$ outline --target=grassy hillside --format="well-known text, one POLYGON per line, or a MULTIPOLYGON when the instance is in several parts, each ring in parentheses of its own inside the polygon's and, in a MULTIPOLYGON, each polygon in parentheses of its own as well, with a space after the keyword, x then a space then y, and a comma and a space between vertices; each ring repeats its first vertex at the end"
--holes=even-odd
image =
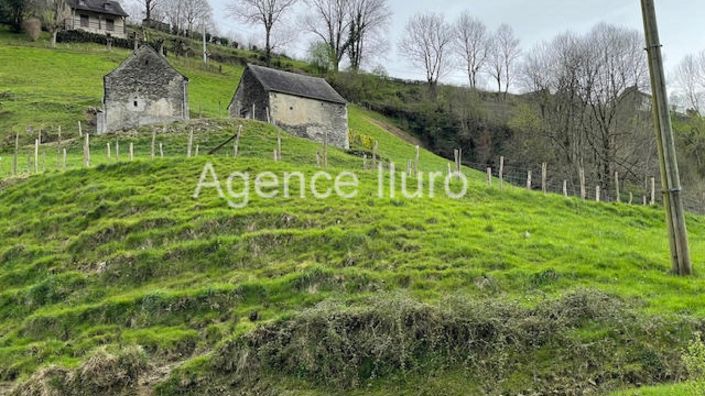
MULTIPOLYGON (((688 377, 680 355, 703 324, 705 279, 699 274, 687 279, 671 276, 663 216, 659 209, 616 204, 597 204, 509 187, 487 186, 483 175, 469 171, 469 193, 459 201, 445 196, 439 181, 435 198, 377 197, 377 173, 363 169, 363 158, 331 148, 329 172, 356 171, 361 181, 357 197, 300 198, 296 187, 291 197, 256 198, 243 209, 231 209, 215 190, 206 188, 197 200, 192 196, 205 163, 211 162, 223 183, 230 172, 302 172, 308 179, 318 170, 315 157, 321 146, 283 133, 283 161, 271 161, 279 131, 267 124, 244 121, 239 158, 232 158, 230 145, 213 157, 203 154, 233 134, 242 122, 221 119, 219 102, 228 100, 241 70, 225 67, 223 74, 207 72, 185 62, 178 67, 191 78, 191 108, 213 118, 157 128, 156 140, 165 147, 165 158, 149 159, 152 128, 92 138, 92 167, 81 168, 81 142, 74 133, 64 144, 70 155, 69 171, 57 171, 57 143, 43 145, 44 174, 3 179, 0 191, 0 394, 16 385, 15 394, 30 395, 53 390, 61 394, 272 394, 319 395, 598 394, 631 386, 677 381, 688 377), (196 158, 184 158, 190 129, 201 151, 196 158), (106 158, 106 144, 120 141, 121 161, 106 158), (130 142, 136 149, 136 159, 129 163, 124 155, 130 142)), ((2 130, 21 129, 38 117, 46 126, 62 124, 68 131, 85 108, 100 101, 100 76, 121 60, 120 52, 106 53, 96 47, 50 49, 25 45, 7 33, 0 54, 13 63, 0 62, 0 76, 12 100, 2 102, 2 130), (24 62, 34 57, 51 65, 35 74, 24 62)), ((351 106, 350 127, 355 150, 368 150, 371 141, 379 141, 380 157, 401 167, 415 155, 414 145, 380 127, 381 117, 351 106)), ((705 258, 705 218, 687 216, 696 270, 705 258)), ((448 161, 424 151, 419 162, 421 171, 444 170, 448 161)), ((0 174, 7 175, 9 143, 5 134, 0 174)), ((23 143, 20 166, 26 168, 31 147, 23 143)))

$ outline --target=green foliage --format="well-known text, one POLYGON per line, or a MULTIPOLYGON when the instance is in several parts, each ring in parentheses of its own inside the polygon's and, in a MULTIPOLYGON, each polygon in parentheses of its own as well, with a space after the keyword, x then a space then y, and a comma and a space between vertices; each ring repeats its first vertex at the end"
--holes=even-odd
POLYGON ((688 384, 692 394, 697 395, 705 394, 705 345, 700 337, 700 333, 696 333, 694 339, 689 344, 683 355, 683 361, 691 381, 688 384))
POLYGON ((307 53, 307 60, 309 64, 313 66, 316 71, 321 74, 327 73, 332 67, 332 56, 329 46, 323 42, 312 42, 309 46, 307 53))

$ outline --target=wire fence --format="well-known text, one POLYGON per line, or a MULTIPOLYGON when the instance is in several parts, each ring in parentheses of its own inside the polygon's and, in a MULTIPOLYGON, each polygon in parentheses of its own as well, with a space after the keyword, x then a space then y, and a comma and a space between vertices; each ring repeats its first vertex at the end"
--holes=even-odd
MULTIPOLYGON (((586 177, 583 171, 578 174, 576 178, 566 177, 552 177, 549 169, 546 164, 526 168, 507 165, 503 157, 494 163, 501 165, 492 167, 485 164, 462 161, 462 165, 487 174, 493 178, 517 187, 523 187, 529 190, 580 198, 602 202, 618 202, 636 205, 662 206, 663 202, 663 195, 659 188, 660 184, 656 177, 646 177, 643 188, 630 184, 621 184, 618 173, 613 174, 609 181, 609 188, 605 188, 603 184, 590 182, 586 177), (582 177, 583 183, 579 183, 582 177)), ((705 214, 705 200, 700 200, 690 196, 681 195, 684 206, 688 211, 700 214, 705 214)))
MULTIPOLYGON (((70 145, 55 144, 47 146, 37 139, 32 147, 22 147, 16 142, 14 154, 0 157, 0 174, 6 177, 20 177, 43 173, 49 170, 65 170, 131 160, 149 158, 159 158, 179 156, 192 157, 208 154, 217 154, 227 156, 238 156, 243 151, 240 145, 240 131, 228 140, 216 146, 212 141, 206 146, 199 146, 191 132, 185 142, 178 142, 178 149, 174 147, 175 142, 164 142, 156 140, 156 132, 150 141, 101 141, 101 148, 91 142, 92 135, 84 134, 70 145), (164 143, 170 144, 168 153, 164 143)), ((641 188, 633 183, 621 185, 618 173, 614 174, 609 182, 609 188, 605 188, 605 183, 591 183, 581 171, 577 177, 564 177, 565 172, 552 172, 546 164, 525 168, 507 164, 503 157, 494 163, 500 166, 490 167, 484 164, 460 160, 463 151, 455 150, 455 171, 461 170, 465 167, 487 174, 489 183, 506 183, 529 190, 603 202, 619 202, 635 205, 662 205, 663 197, 659 191, 656 177, 648 177, 641 188)), ((682 196, 684 206, 690 212, 705 214, 705 202, 689 196, 682 196)), ((327 144, 322 144, 322 150, 316 153, 316 165, 328 166, 327 144)), ((281 160, 281 139, 278 135, 270 153, 274 160, 281 160)), ((406 164, 410 173, 416 173, 419 163, 419 148, 417 147, 416 158, 406 164)), ((366 155, 361 163, 363 169, 372 169, 372 155, 366 155)), ((373 155, 378 155, 376 146, 373 155)), ((447 170, 451 172, 450 162, 447 170)), ((398 164, 403 169, 405 164, 398 164)))

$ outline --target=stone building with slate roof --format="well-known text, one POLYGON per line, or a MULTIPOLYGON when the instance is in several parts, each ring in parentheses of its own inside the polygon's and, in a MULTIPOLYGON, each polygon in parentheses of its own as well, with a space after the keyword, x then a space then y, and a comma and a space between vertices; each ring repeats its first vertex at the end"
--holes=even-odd
POLYGON ((182 75, 170 65, 164 57, 148 45, 143 45, 119 66, 104 77, 104 87, 103 108, 99 111, 97 119, 98 133, 134 128, 144 125, 157 124, 189 119, 188 94, 188 78, 182 75))
POLYGON ((68 4, 71 10, 71 15, 65 22, 65 28, 68 30, 81 30, 93 33, 108 35, 119 38, 126 38, 127 34, 126 27, 126 19, 128 15, 123 9, 118 1, 110 0, 69 0, 68 4))
POLYGON ((273 123, 292 134, 321 142, 327 139, 328 144, 347 149, 349 148, 347 103, 324 79, 297 74, 249 64, 243 74, 238 88, 228 108, 231 117, 256 119, 273 123))

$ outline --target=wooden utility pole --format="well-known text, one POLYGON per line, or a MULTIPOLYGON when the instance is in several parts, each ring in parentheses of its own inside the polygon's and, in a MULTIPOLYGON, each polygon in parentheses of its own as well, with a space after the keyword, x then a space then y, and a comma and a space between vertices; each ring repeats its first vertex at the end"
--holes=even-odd
POLYGON ((655 10, 654 0, 641 0, 643 18, 652 88, 653 92, 653 116, 657 134, 657 145, 660 163, 660 170, 664 205, 669 235, 673 272, 679 275, 690 275, 692 271, 688 243, 688 239, 681 196, 681 187, 666 88, 664 68, 655 10))

